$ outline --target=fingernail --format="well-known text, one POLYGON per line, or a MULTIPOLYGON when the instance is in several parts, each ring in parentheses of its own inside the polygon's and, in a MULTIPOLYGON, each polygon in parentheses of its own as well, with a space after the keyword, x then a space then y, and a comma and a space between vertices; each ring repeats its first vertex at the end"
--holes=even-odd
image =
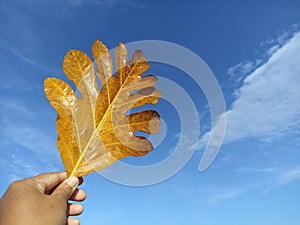
POLYGON ((69 185, 70 187, 75 188, 77 185, 78 187, 79 181, 79 179, 77 177, 73 176, 68 178, 65 180, 65 183, 69 185))

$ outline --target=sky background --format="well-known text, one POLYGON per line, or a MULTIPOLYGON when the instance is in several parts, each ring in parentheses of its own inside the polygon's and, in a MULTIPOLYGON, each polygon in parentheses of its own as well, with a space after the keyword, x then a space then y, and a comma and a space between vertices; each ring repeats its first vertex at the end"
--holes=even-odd
MULTIPOLYGON (((203 151, 203 142, 210 129, 210 112, 204 95, 191 79, 181 71, 166 65, 152 64, 151 73, 174 80, 188 92, 197 106, 201 127, 198 148, 186 166, 171 178, 161 183, 145 187, 131 187, 113 183, 94 173, 87 176, 82 187, 87 193, 88 197, 84 203, 85 211, 81 218, 83 224, 90 225, 94 224, 103 225, 118 224, 122 225, 143 224, 159 225, 163 224, 248 225, 300 225, 300 89, 300 1, 196 1, 191 0, 181 1, 93 0, 46 0, 8 1, 0 0, 0 124, 0 196, 12 181, 45 172, 64 170, 56 145, 55 111, 49 104, 43 92, 43 79, 52 76, 65 79, 61 66, 65 53, 70 49, 79 49, 91 56, 91 46, 95 39, 100 39, 110 48, 115 48, 120 41, 126 43, 142 40, 162 40, 176 43, 189 49, 202 58, 214 73, 222 89, 226 104, 227 128, 224 143, 218 156, 208 170, 199 173, 198 167, 203 151)), ((159 111, 167 126, 167 135, 161 144, 146 157, 123 160, 128 163, 145 165, 165 159, 176 145, 180 128, 179 118, 174 107, 162 100, 155 108, 159 111)))

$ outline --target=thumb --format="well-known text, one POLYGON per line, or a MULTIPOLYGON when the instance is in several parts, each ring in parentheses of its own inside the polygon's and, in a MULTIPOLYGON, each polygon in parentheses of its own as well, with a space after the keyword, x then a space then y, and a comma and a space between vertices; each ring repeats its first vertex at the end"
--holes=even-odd
POLYGON ((77 177, 73 176, 71 177, 70 177, 65 180, 56 188, 52 194, 52 196, 57 195, 61 196, 67 201, 71 196, 76 189, 79 183, 79 179, 77 177))

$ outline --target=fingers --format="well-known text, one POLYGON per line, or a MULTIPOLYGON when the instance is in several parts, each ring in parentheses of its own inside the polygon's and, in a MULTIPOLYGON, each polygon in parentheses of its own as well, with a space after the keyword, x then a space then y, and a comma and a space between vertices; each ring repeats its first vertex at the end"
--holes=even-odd
POLYGON ((79 185, 81 185, 82 184, 84 180, 83 177, 78 177, 79 181, 79 185))
POLYGON ((67 221, 66 225, 80 225, 80 221, 78 219, 72 218, 68 218, 67 221))
POLYGON ((79 204, 69 204, 68 207, 68 215, 71 216, 76 216, 82 214, 82 213, 84 210, 83 206, 79 204))
POLYGON ((78 189, 76 189, 73 193, 71 197, 70 196, 70 200, 77 201, 79 201, 80 202, 85 200, 86 198, 86 192, 82 190, 78 189))
POLYGON ((44 193, 50 190, 61 183, 62 182, 67 178, 67 173, 65 172, 55 172, 53 173, 46 173, 38 175, 34 177, 28 179, 28 180, 32 180, 37 186, 37 187, 40 192, 44 193))
POLYGON ((78 178, 73 176, 74 177, 70 177, 65 180, 53 191, 52 196, 61 196, 66 201, 71 197, 73 193, 76 189, 79 184, 79 180, 78 178))

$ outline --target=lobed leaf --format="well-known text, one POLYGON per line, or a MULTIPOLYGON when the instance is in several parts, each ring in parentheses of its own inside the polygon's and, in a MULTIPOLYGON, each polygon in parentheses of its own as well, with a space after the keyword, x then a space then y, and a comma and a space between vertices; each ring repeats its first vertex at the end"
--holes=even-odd
POLYGON ((50 103, 56 110, 58 114, 56 122, 58 136, 57 145, 68 175, 83 176, 91 172, 102 169, 112 164, 119 159, 129 156, 143 156, 153 149, 151 142, 143 136, 136 136, 133 132, 138 131, 154 134, 158 132, 160 124, 159 114, 153 110, 146 110, 127 115, 126 113, 133 108, 149 104, 156 104, 161 96, 160 91, 153 87, 158 79, 153 75, 141 76, 149 68, 149 64, 141 51, 135 51, 129 62, 126 47, 121 42, 115 50, 116 70, 116 76, 112 76, 112 59, 106 46, 97 39, 92 46, 92 51, 97 67, 96 74, 91 59, 83 52, 76 50, 70 50, 64 58, 63 69, 68 78, 73 81, 80 93, 79 97, 66 82, 56 78, 47 78, 44 83, 45 93, 50 103), (102 83, 102 90, 98 88, 96 75, 102 83))

